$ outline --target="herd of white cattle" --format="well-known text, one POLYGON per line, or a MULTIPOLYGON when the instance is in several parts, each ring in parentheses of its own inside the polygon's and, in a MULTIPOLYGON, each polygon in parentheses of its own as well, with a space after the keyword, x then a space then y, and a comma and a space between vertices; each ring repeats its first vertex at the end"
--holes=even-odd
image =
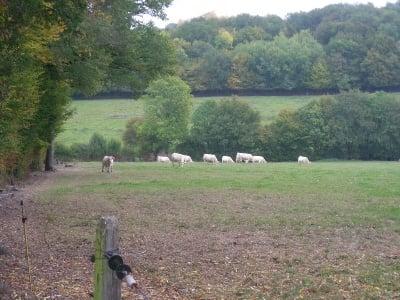
MULTIPOLYGON (((267 160, 262 156, 253 155, 248 153, 243 153, 237 152, 235 162, 230 155, 223 155, 221 159, 221 163, 267 163, 267 160)), ((163 163, 172 163, 174 167, 176 165, 182 166, 187 163, 194 162, 190 156, 175 152, 169 156, 157 156, 157 161, 163 163)), ((206 163, 216 164, 220 163, 215 154, 203 154, 203 162, 206 163)), ((298 156, 298 163, 305 163, 309 164, 310 162, 308 158, 304 156, 298 156)))
MULTIPOLYGON (((221 159, 221 163, 227 163, 225 164, 234 163, 267 163, 266 159, 262 156, 258 156, 247 153, 243 153, 237 152, 235 162, 231 156, 223 155, 221 159)), ((174 152, 169 156, 157 156, 157 162, 164 163, 172 163, 173 166, 177 165, 182 166, 188 163, 192 163, 193 162, 192 158, 188 155, 183 154, 174 152)), ((115 158, 114 156, 104 156, 102 163, 102 172, 106 171, 109 173, 111 173, 113 169, 113 165, 115 158)), ((206 163, 216 164, 220 163, 215 154, 203 154, 203 162, 206 163)), ((304 156, 299 156, 297 160, 299 164, 310 164, 310 160, 304 156)))

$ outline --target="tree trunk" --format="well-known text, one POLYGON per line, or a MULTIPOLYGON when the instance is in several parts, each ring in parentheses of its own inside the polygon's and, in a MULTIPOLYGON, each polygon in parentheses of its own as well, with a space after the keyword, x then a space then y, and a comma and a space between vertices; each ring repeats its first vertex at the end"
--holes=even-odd
POLYGON ((54 133, 53 135, 54 130, 52 130, 52 134, 50 143, 46 151, 45 166, 45 171, 54 171, 54 133))

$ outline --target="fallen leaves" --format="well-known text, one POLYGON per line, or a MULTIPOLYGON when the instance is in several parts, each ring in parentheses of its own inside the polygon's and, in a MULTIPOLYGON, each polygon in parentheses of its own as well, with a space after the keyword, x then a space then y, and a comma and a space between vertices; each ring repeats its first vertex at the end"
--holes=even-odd
MULTIPOLYGON (((128 265, 132 266, 133 276, 138 282, 138 287, 130 288, 122 283, 122 299, 283 299, 340 298, 347 299, 371 296, 381 299, 390 299, 399 292, 400 270, 398 259, 398 239, 391 243, 390 237, 381 236, 387 243, 370 243, 370 238, 374 239, 376 233, 359 229, 342 231, 334 228, 326 231, 315 229, 300 233, 285 227, 270 228, 263 231, 240 229, 231 230, 202 226, 179 227, 174 231, 162 229, 138 230, 134 232, 126 230, 130 225, 125 217, 121 223, 120 251, 128 265), (367 235, 368 241, 362 242, 362 234, 367 235), (361 246, 356 249, 354 236, 361 246)), ((95 225, 93 220, 98 211, 91 210, 90 197, 83 199, 88 210, 86 221, 84 212, 74 203, 65 206, 65 210, 54 214, 50 203, 42 203, 34 198, 41 190, 50 187, 55 176, 42 175, 36 185, 28 185, 14 193, 14 197, 1 197, 0 204, 0 300, 59 299, 77 299, 84 300, 93 298, 93 264, 89 258, 94 252, 95 225), (26 224, 32 273, 32 289, 30 286, 19 200, 25 200, 27 220, 26 224)), ((135 206, 131 211, 120 203, 121 215, 126 216, 135 211, 135 206)))

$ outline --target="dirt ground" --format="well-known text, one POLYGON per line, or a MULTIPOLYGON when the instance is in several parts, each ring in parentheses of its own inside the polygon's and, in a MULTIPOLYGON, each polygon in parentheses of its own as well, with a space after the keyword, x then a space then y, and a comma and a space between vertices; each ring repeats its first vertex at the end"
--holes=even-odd
POLYGON ((36 212, 41 209, 35 202, 34 197, 49 185, 53 176, 60 176, 64 172, 78 171, 72 168, 67 170, 52 172, 40 172, 32 173, 28 179, 13 186, 5 187, 0 195, 0 300, 17 299, 66 299, 64 295, 70 295, 69 299, 91 299, 93 291, 92 282, 93 267, 88 257, 71 255, 70 247, 77 247, 77 245, 71 245, 49 242, 47 223, 43 213, 36 212), (22 218, 26 218, 25 223, 22 218))
MULTIPOLYGON (((94 252, 93 242, 86 239, 77 240, 73 237, 68 237, 67 231, 62 228, 52 227, 41 205, 36 202, 35 198, 42 190, 46 190, 56 176, 62 176, 67 172, 80 172, 79 167, 66 168, 62 167, 54 172, 36 172, 31 174, 29 178, 12 186, 7 186, 0 191, 0 300, 63 299, 93 299, 94 287, 93 279, 94 267, 91 257, 94 252)), ((169 291, 164 288, 155 287, 147 288, 141 285, 129 289, 123 281, 121 289, 121 299, 186 299, 179 296, 180 292, 173 288, 169 291)), ((143 279, 143 283, 147 280, 143 279)))
MULTIPOLYGON (((388 282, 398 279, 399 236, 379 236, 372 227, 354 230, 336 228, 329 232, 310 231, 299 234, 291 232, 287 227, 273 233, 256 231, 252 232, 223 232, 200 228, 195 231, 185 230, 173 232, 152 232, 145 236, 131 236, 123 232, 125 243, 119 248, 123 254, 128 247, 135 256, 126 256, 129 265, 135 259, 136 265, 134 277, 139 280, 139 288, 122 287, 122 299, 295 299, 295 293, 305 299, 335 299, 354 299, 360 296, 365 299, 372 295, 379 299, 387 299, 399 293, 397 284, 393 282, 394 287, 388 291, 378 289, 375 284, 360 280, 362 267, 379 266, 394 266, 388 282)), ((76 239, 77 234, 69 236, 65 227, 53 226, 48 214, 43 212, 45 206, 36 202, 35 196, 49 187, 56 176, 63 176, 64 172, 79 172, 79 166, 51 172, 33 173, 28 180, 3 190, 0 195, 0 300, 23 299, 93 299, 93 263, 89 260, 94 251, 93 244, 88 238, 76 239), (26 223, 21 222, 26 217, 26 223)), ((382 272, 374 267, 378 276, 382 272)), ((78 231, 82 228, 73 228, 78 231)))

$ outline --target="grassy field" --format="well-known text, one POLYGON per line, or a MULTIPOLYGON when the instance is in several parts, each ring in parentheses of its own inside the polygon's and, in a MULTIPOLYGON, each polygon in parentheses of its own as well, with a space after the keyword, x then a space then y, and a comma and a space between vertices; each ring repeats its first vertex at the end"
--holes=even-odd
MULTIPOLYGON (((57 137, 57 141, 69 145, 76 143, 88 143, 93 133, 97 132, 103 135, 107 139, 114 138, 121 139, 127 121, 132 118, 143 115, 143 106, 141 101, 125 99, 114 99, 112 100, 84 100, 74 101, 72 106, 76 108, 76 114, 65 124, 65 131, 57 137)), ((253 108, 261 113, 262 124, 266 124, 272 121, 281 109, 296 109, 306 104, 314 99, 318 99, 318 96, 292 96, 290 97, 240 97, 241 100, 248 101, 253 108)), ((201 103, 211 99, 218 101, 224 98, 219 97, 213 97, 211 98, 194 98, 193 112, 201 103)))
MULTIPOLYGON (((157 299, 400 299, 400 262, 399 258, 400 240, 400 164, 396 162, 354 162, 316 162, 309 165, 299 165, 294 162, 259 164, 209 165, 199 162, 175 168, 169 164, 147 163, 115 163, 113 174, 101 173, 101 163, 80 163, 77 167, 54 174, 47 190, 42 191, 35 202, 49 229, 44 235, 53 250, 58 242, 67 245, 76 260, 82 255, 93 253, 95 229, 100 216, 115 215, 120 223, 120 249, 142 288, 141 292, 131 291, 140 299, 140 295, 157 299)), ((69 282, 69 291, 80 283, 69 282)), ((72 271, 69 278, 77 278, 72 271)))
POLYGON ((122 134, 125 129, 125 125, 129 119, 139 116, 143 114, 142 104, 138 101, 127 99, 115 99, 111 100, 81 100, 72 102, 76 111, 72 118, 68 120, 64 127, 64 131, 57 137, 56 141, 69 145, 76 143, 83 143, 87 144, 94 133, 99 133, 107 139, 114 138, 122 140, 122 134))

